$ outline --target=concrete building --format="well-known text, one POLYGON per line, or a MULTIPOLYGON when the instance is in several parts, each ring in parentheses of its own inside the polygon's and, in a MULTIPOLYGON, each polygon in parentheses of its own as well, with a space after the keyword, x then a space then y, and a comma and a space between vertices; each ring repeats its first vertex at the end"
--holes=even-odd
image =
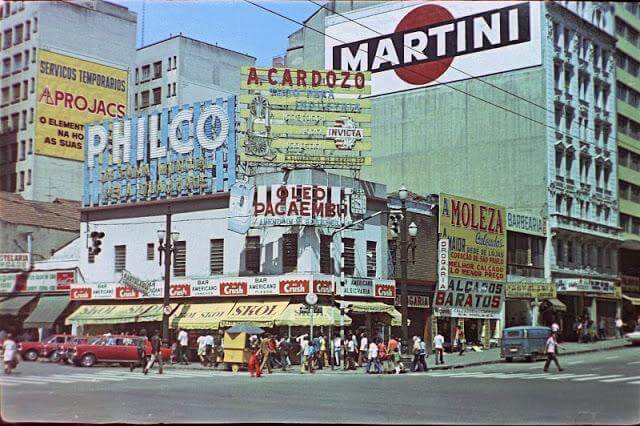
POLYGON ((625 240, 620 251, 620 269, 623 298, 623 320, 630 325, 640 315, 640 8, 636 2, 615 3, 615 29, 618 40, 616 45, 617 107, 617 127, 619 172, 620 224, 625 240))
POLYGON ((121 6, 102 0, 72 0, 60 2, 2 1, 0 11, 0 22, 3 29, 0 44, 2 63, 0 133, 0 190, 17 193, 30 200, 49 201, 59 197, 80 200, 82 193, 82 162, 59 157, 38 155, 35 129, 39 119, 38 106, 42 94, 36 93, 39 75, 37 61, 43 50, 126 70, 132 69, 135 53, 136 27, 136 14, 121 6))
POLYGON ((254 65, 257 58, 187 37, 180 34, 140 48, 136 51, 136 61, 134 83, 134 112, 144 112, 159 108, 170 108, 207 99, 225 98, 230 95, 239 93, 241 76, 239 71, 241 66, 254 65))
MULTIPOLYGON (((504 67, 488 75, 479 67, 474 67, 471 55, 456 57, 442 76, 447 84, 430 83, 422 86, 403 83, 394 88, 397 77, 380 77, 380 88, 373 87, 372 106, 373 167, 363 169, 362 178, 385 183, 391 189, 404 184, 420 194, 447 192, 498 204, 528 214, 541 216, 546 223, 542 276, 532 277, 512 269, 508 281, 554 281, 567 310, 563 317, 565 329, 569 329, 575 318, 586 313, 595 320, 603 315, 611 324, 620 305, 614 289, 618 273, 618 248, 621 241, 618 215, 617 176, 615 45, 613 6, 602 2, 559 2, 529 3, 532 20, 526 25, 531 31, 528 43, 539 43, 532 52, 518 55, 510 47, 491 59, 488 54, 475 57, 504 67), (516 64, 524 57, 540 59, 520 66, 516 64)), ((322 32, 328 31, 346 45, 303 27, 291 35, 285 64, 290 67, 323 68, 336 51, 326 51, 325 45, 338 43, 351 49, 343 63, 360 62, 359 43, 378 43, 380 24, 390 27, 384 34, 400 31, 395 23, 377 17, 384 13, 394 13, 399 24, 418 5, 414 3, 346 2, 335 1, 320 9, 306 20, 305 24, 322 32), (375 29, 361 27, 349 19, 359 22, 374 22, 375 29)), ((415 52, 406 49, 395 57, 387 50, 378 50, 395 70, 402 60, 416 58, 415 52)), ((486 30, 491 26, 488 11, 484 21, 468 32, 479 36, 476 47, 487 47, 486 30)), ((438 7, 456 18, 473 13, 452 3, 442 2, 438 7)), ((369 53, 369 67, 385 62, 369 53)), ((465 39, 451 37, 445 42, 455 51, 455 42, 465 39)), ((424 25, 432 25, 445 18, 427 19, 424 25)), ((474 3, 466 3, 465 8, 481 7, 474 3)), ((495 3, 494 12, 505 4, 495 3)), ((435 39, 431 48, 436 55, 435 39)))

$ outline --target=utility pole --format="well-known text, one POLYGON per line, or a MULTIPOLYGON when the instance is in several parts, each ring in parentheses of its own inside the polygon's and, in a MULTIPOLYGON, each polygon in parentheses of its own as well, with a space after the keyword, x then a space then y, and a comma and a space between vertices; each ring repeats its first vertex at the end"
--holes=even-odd
POLYGON ((408 298, 407 275, 407 259, 408 255, 407 226, 407 216, 406 199, 401 196, 401 210, 402 214, 400 234, 400 243, 401 283, 401 303, 402 325, 402 347, 406 354, 409 347, 408 318, 408 298))
POLYGON ((163 246, 161 240, 160 243, 159 250, 164 250, 164 282, 163 305, 163 321, 162 319, 163 326, 162 337, 165 344, 169 345, 169 322, 170 306, 169 302, 170 292, 171 255, 172 251, 171 230, 171 219, 172 217, 170 204, 168 204, 167 209, 165 231, 166 241, 163 246))

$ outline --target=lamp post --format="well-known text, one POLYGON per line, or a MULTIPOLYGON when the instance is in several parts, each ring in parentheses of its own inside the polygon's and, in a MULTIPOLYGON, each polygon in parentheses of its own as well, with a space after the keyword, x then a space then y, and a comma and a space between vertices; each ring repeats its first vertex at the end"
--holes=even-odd
MULTIPOLYGON (((408 353, 409 346, 408 319, 408 298, 407 275, 408 249, 409 249, 408 233, 411 238, 411 247, 415 250, 415 237, 417 236, 418 228, 414 221, 407 227, 407 213, 406 202, 408 195, 408 191, 404 185, 398 190, 398 195, 401 202, 401 210, 402 216, 400 230, 400 252, 401 274, 401 303, 402 325, 402 347, 405 353, 408 353)), ((415 261, 415 251, 412 259, 415 261)))
POLYGON ((171 256, 174 250, 173 241, 179 240, 179 232, 171 232, 171 219, 170 206, 169 211, 166 216, 166 221, 165 230, 158 230, 157 233, 159 243, 158 248, 159 254, 159 265, 162 265, 164 253, 164 282, 163 303, 162 338, 165 344, 169 345, 169 323, 170 307, 169 303, 170 291, 171 256))

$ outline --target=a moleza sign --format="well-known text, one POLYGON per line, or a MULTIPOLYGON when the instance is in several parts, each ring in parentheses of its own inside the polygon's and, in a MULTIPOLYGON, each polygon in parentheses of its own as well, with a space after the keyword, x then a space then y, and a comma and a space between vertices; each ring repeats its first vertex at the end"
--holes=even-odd
POLYGON ((158 112, 85 126, 85 166, 83 206, 93 206, 134 202, 183 196, 199 195, 226 191, 236 180, 235 97, 231 96, 226 99, 197 103, 191 106, 176 107, 158 112))
POLYGON ((385 2, 375 6, 355 10, 343 16, 337 14, 327 17, 325 43, 325 68, 346 71, 370 71, 372 75, 372 94, 377 95, 487 75, 541 64, 540 17, 540 2, 490 2, 448 1, 423 3, 417 2, 385 2))

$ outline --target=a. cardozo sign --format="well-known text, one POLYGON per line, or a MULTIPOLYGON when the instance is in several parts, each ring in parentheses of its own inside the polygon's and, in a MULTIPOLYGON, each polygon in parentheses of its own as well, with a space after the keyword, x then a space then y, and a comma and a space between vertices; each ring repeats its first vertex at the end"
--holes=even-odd
POLYGON ((325 68, 352 72, 367 71, 372 72, 372 96, 498 73, 541 64, 541 53, 540 2, 488 2, 448 1, 444 2, 388 2, 342 14, 331 15, 326 19, 325 40, 325 68))

